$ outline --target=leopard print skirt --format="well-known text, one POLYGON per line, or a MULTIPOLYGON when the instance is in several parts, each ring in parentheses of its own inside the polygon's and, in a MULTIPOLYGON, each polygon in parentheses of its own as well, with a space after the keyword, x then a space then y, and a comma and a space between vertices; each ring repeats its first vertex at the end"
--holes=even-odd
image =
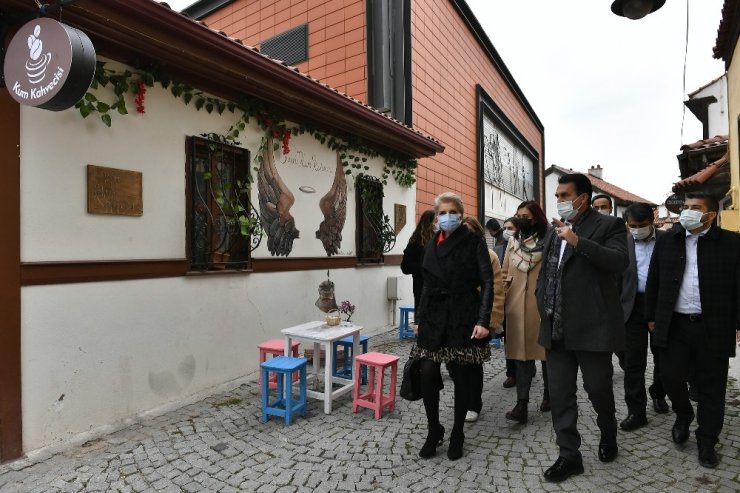
POLYGON ((464 365, 478 365, 490 360, 491 356, 491 352, 490 345, 487 344, 483 346, 475 346, 462 348, 442 347, 435 351, 428 350, 415 345, 410 354, 410 359, 428 359, 438 363, 447 363, 452 362, 464 365))

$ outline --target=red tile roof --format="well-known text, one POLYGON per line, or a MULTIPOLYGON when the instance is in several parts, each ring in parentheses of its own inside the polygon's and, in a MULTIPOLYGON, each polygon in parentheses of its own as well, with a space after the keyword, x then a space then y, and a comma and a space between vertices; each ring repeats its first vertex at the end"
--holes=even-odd
POLYGON ((737 39, 734 34, 735 30, 734 28, 738 21, 738 16, 740 16, 740 8, 738 0, 725 0, 722 10, 722 17, 717 32, 717 36, 713 52, 713 58, 722 59, 728 64, 730 54, 733 52, 737 39))
POLYGON ((693 143, 681 145, 680 150, 683 151, 691 151, 701 149, 708 149, 714 147, 718 147, 722 145, 726 145, 728 143, 729 137, 728 135, 719 135, 706 139, 700 140, 693 143))
POLYGON ((703 184, 713 176, 724 166, 728 165, 729 161, 729 156, 727 151, 722 157, 696 173, 674 184, 672 190, 677 192, 684 188, 695 185, 703 184))
MULTIPOLYGON (((620 201, 633 203, 638 202, 645 203, 654 207, 656 204, 651 201, 636 195, 608 182, 587 173, 582 173, 587 175, 592 184, 593 188, 610 196, 620 201)), ((553 170, 557 171, 562 174, 576 173, 576 171, 555 165, 551 165, 546 172, 553 170)))

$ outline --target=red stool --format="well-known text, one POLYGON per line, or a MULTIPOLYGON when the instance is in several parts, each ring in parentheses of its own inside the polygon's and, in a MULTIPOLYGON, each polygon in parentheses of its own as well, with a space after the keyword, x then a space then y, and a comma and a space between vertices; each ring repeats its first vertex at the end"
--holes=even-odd
MULTIPOLYGON (((284 356, 285 342, 283 339, 271 339, 258 344, 259 352, 259 359, 260 365, 267 360, 267 356, 268 354, 274 357, 279 356, 284 356)), ((291 346, 292 350, 292 357, 299 357, 299 342, 292 342, 291 346)), ((269 387, 271 389, 276 389, 277 387, 276 375, 270 376, 269 387)), ((298 372, 295 372, 293 376, 293 382, 298 381, 300 377, 298 372)), ((262 371, 260 371, 260 375, 259 386, 262 387, 262 371)))
POLYGON ((354 385, 352 411, 357 414, 359 406, 375 410, 375 419, 381 419, 381 410, 386 406, 391 413, 395 408, 395 404, 397 377, 397 370, 399 357, 392 355, 376 352, 370 352, 355 356, 354 385), (368 368, 368 386, 367 393, 360 395, 360 387, 362 374, 361 369, 362 364, 368 368), (385 368, 390 367, 390 387, 388 395, 383 393, 385 368), (377 385, 376 384, 376 370, 378 370, 377 385))

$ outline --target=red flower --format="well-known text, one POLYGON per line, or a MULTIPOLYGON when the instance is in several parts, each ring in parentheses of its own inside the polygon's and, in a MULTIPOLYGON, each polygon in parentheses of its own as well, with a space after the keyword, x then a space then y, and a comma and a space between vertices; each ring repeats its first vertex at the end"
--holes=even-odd
POLYGON ((141 79, 138 83, 137 94, 134 101, 135 103, 137 112, 141 114, 145 114, 145 108, 144 103, 146 91, 146 83, 141 79))

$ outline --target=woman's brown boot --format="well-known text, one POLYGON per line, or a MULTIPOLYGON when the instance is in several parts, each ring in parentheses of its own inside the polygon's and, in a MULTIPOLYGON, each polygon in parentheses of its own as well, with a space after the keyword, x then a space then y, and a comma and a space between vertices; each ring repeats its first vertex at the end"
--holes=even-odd
POLYGON ((510 421, 516 422, 522 424, 526 424, 528 418, 527 413, 528 413, 527 409, 528 401, 520 399, 512 410, 506 413, 506 419, 510 421))

